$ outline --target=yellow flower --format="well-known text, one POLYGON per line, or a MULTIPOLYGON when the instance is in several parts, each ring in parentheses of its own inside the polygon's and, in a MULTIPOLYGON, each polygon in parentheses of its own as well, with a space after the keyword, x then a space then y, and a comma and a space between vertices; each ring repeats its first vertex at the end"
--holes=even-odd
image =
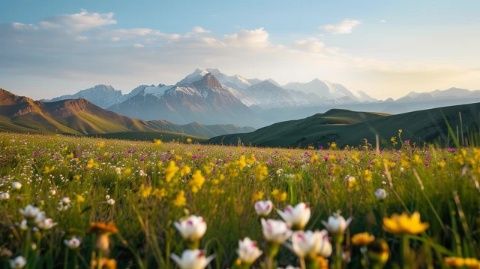
POLYGON ((357 186, 357 182, 356 178, 352 176, 348 176, 346 179, 347 187, 350 191, 351 190, 357 186))
POLYGON ((160 189, 157 188, 153 190, 151 195, 152 195, 159 199, 165 197, 167 194, 167 192, 165 188, 162 188, 160 189))
POLYGON ((337 145, 336 142, 332 142, 329 147, 331 150, 336 150, 337 149, 337 145))
POLYGON ((176 173, 179 169, 177 165, 176 165, 174 161, 170 161, 165 171, 165 178, 166 182, 170 182, 176 173))
POLYGON ((110 269, 115 269, 117 268, 117 264, 115 259, 104 258, 100 258, 98 259, 93 259, 91 262, 91 268, 95 268, 110 269))
POLYGON ((261 200, 263 200, 264 196, 264 192, 260 191, 256 191, 258 192, 253 193, 252 197, 252 201, 255 202, 261 200))
POLYGON ((395 234, 408 234, 415 235, 423 232, 429 227, 429 223, 422 223, 420 219, 420 213, 416 212, 409 216, 409 215, 405 213, 400 214, 402 215, 395 214, 388 218, 383 218, 383 227, 385 231, 395 234))
POLYGON ((153 143, 156 145, 161 145, 162 143, 163 142, 159 139, 154 139, 153 143))
POLYGON ((367 169, 365 169, 363 174, 365 181, 369 182, 370 181, 372 180, 373 176, 371 171, 367 169))
POLYGON ((174 200, 173 201, 174 206, 179 207, 184 207, 186 204, 186 199, 184 191, 180 191, 176 196, 174 200))
POLYGON ((182 177, 190 174, 191 172, 191 168, 188 166, 186 165, 182 167, 180 171, 180 174, 182 177))
POLYGON ((367 232, 362 232, 364 233, 359 233, 354 235, 351 240, 352 244, 358 246, 364 246, 368 245, 374 241, 375 239, 375 237, 367 232))
POLYGON ((189 184, 190 184, 193 193, 194 193, 198 192, 202 187, 205 181, 205 179, 202 174, 200 170, 196 170, 192 176, 192 178, 189 184))
POLYGON ((152 187, 150 186, 145 186, 143 183, 140 187, 139 193, 142 198, 146 198, 150 195, 152 191, 152 187))
POLYGON ((274 199, 279 202, 283 202, 286 201, 287 197, 287 194, 284 190, 283 192, 277 189, 274 189, 271 194, 273 198, 274 199))
POLYGON ((268 169, 266 165, 262 164, 259 164, 255 169, 255 177, 259 180, 261 181, 265 179, 268 175, 268 169))
POLYGON ((446 257, 444 260, 445 264, 446 264, 451 267, 462 268, 466 267, 467 268, 476 269, 480 269, 480 262, 478 259, 472 258, 452 257, 446 257))
POLYGON ((239 170, 241 170, 246 167, 247 164, 246 159, 244 155, 242 155, 238 161, 237 163, 239 168, 241 169, 239 170))
POLYGON ((84 201, 85 203, 85 199, 82 195, 78 195, 77 193, 76 198, 76 202, 79 204, 83 203, 84 201))

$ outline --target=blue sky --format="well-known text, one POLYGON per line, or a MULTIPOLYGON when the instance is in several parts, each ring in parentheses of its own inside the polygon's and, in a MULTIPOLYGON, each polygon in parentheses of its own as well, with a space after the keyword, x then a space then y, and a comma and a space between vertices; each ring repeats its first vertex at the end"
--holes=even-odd
POLYGON ((107 83, 126 91, 141 83, 173 83, 195 68, 217 67, 229 74, 235 73, 249 77, 272 78, 282 83, 290 81, 306 81, 316 78, 342 83, 355 90, 361 90, 380 98, 400 96, 412 90, 424 91, 455 86, 480 89, 479 65, 480 29, 480 1, 469 0, 379 1, 344 0, 340 1, 247 0, 239 1, 103 1, 2 0, 0 4, 0 34, 9 40, 0 40, 0 86, 39 98, 70 92, 99 83, 107 83))

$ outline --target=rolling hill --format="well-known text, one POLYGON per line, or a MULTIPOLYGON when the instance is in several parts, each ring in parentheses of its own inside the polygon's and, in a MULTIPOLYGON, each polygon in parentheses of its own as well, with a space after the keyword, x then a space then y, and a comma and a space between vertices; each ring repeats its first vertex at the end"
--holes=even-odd
POLYGON ((331 141, 342 147, 348 145, 355 146, 364 144, 366 139, 371 143, 375 144, 377 134, 383 146, 389 146, 390 138, 398 134, 398 130, 402 129, 402 139, 411 141, 416 143, 431 142, 447 145, 453 141, 452 136, 467 136, 479 132, 480 120, 480 103, 437 108, 394 115, 371 113, 334 109, 322 114, 316 114, 308 118, 277 123, 257 130, 251 133, 226 135, 212 138, 209 143, 233 145, 240 143, 247 145, 291 147, 321 146, 326 147, 331 141))
POLYGON ((164 120, 146 121, 130 118, 101 108, 84 99, 70 99, 51 102, 46 102, 36 101, 27 97, 18 96, 0 88, 0 131, 24 132, 37 133, 55 133, 77 135, 124 134, 123 136, 131 137, 133 133, 154 133, 159 134, 164 133, 171 137, 175 135, 179 137, 189 136, 201 138, 207 138, 222 134, 237 132, 246 132, 254 130, 248 127, 237 127, 233 125, 202 125, 197 123, 193 123, 182 125, 178 125, 164 120))

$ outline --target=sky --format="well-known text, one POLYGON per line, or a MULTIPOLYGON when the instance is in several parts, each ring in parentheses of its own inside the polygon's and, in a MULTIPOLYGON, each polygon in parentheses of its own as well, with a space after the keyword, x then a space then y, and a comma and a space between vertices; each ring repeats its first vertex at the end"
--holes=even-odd
POLYGON ((18 94, 39 98, 48 98, 85 89, 97 84, 109 84, 126 93, 140 84, 173 84, 197 68, 217 68, 227 74, 238 74, 248 78, 273 79, 282 84, 295 81, 307 82, 316 78, 342 84, 354 91, 363 91, 376 98, 400 97, 412 91, 420 92, 455 87, 480 90, 480 1, 474 0, 334 0, 311 1, 303 0, 246 0, 232 1, 138 0, 134 1, 120 0, 61 1, 57 0, 0 0, 0 87, 18 94))

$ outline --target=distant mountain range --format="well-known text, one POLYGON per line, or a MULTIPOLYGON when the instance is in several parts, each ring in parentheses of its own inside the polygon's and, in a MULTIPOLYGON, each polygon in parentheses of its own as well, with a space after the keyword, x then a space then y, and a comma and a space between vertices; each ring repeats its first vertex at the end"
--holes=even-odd
POLYGON ((352 91, 340 84, 316 79, 306 83, 294 82, 282 85, 272 80, 249 79, 238 75, 227 75, 216 69, 198 69, 173 85, 140 85, 126 94, 107 85, 100 85, 69 95, 60 96, 47 101, 57 101, 61 100, 83 98, 105 109, 127 116, 147 120, 166 120, 178 124, 186 124, 192 122, 198 122, 204 124, 232 124, 243 126, 261 127, 275 122, 306 117, 306 116, 336 108, 351 110, 391 113, 400 113, 437 107, 476 102, 480 102, 480 91, 472 91, 464 89, 453 88, 425 93, 412 92, 402 98, 396 99, 378 100, 361 91, 352 91))
POLYGON ((453 145, 462 141, 461 137, 466 138, 463 142, 470 140, 478 144, 480 136, 480 103, 437 108, 393 115, 378 113, 360 112, 338 109, 330 110, 322 114, 317 114, 303 119, 280 122, 257 130, 250 133, 225 135, 212 138, 208 141, 213 144, 234 145, 241 144, 245 145, 279 147, 305 147, 309 146, 320 147, 328 147, 330 143, 334 142, 341 147, 348 145, 353 146, 364 145, 366 140, 375 147, 377 134, 382 146, 393 146, 390 140, 391 136, 397 136, 397 141, 405 140, 422 145, 426 142, 431 143, 437 143, 441 146, 453 145), (402 130, 401 139, 398 135, 399 130, 402 130))
MULTIPOLYGON (((26 97, 15 95, 3 89, 0 89, 0 131, 28 132, 33 133, 55 133, 77 135, 96 135, 117 133, 120 137, 124 133, 150 133, 158 135, 164 134, 170 137, 184 137, 188 136, 202 138, 207 138, 223 134, 251 131, 255 129, 246 127, 242 128, 231 125, 202 125, 198 123, 191 123, 183 125, 178 125, 164 120, 146 121, 130 118, 102 108, 84 99, 71 99, 48 102, 36 101, 26 97)), ((91 92, 99 92, 96 89, 82 92, 89 97, 91 92)), ((111 92, 110 88, 105 92, 111 92)))

